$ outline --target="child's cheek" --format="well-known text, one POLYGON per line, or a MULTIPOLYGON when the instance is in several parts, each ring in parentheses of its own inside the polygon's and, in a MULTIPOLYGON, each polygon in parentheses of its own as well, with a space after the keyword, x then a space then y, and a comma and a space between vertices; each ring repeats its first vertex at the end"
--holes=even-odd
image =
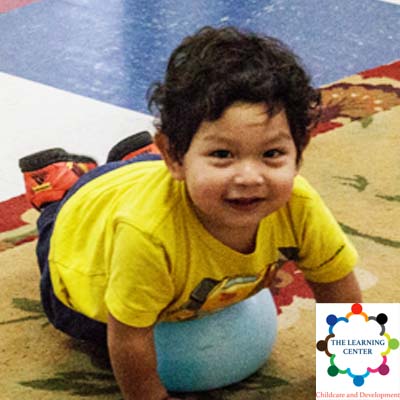
POLYGON ((279 190, 281 194, 282 200, 286 202, 290 200, 292 194, 294 183, 294 179, 289 177, 290 178, 283 181, 282 182, 279 190))
POLYGON ((205 212, 209 209, 214 208, 216 202, 221 199, 222 195, 222 187, 220 183, 216 181, 214 177, 203 175, 199 175, 191 182, 191 186, 189 190, 189 194, 193 202, 201 209, 205 212))

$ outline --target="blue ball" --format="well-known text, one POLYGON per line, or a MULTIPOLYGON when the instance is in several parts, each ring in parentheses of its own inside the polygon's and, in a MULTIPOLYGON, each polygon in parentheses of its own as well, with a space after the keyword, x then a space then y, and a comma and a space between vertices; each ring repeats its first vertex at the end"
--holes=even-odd
POLYGON ((162 382, 169 391, 183 392, 202 391, 218 388, 238 382, 254 373, 266 362, 276 338, 277 328, 277 316, 276 307, 269 290, 265 289, 250 298, 222 310, 199 319, 179 322, 169 322, 159 323, 155 328, 155 341, 158 364, 158 372, 162 382))

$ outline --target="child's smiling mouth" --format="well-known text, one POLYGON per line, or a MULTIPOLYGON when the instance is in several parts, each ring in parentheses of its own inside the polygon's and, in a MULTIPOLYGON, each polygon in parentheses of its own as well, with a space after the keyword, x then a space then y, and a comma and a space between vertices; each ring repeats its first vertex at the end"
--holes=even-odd
POLYGON ((265 201, 265 198, 259 197, 241 197, 239 198, 225 199, 225 202, 231 207, 239 211, 251 211, 257 208, 261 203, 265 201))

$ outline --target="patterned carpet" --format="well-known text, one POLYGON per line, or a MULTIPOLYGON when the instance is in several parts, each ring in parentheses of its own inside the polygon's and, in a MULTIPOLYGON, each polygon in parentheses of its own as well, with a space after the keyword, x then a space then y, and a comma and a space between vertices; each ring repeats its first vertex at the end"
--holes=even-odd
MULTIPOLYGON (((400 294, 397 284, 400 280, 400 233, 399 229, 400 213, 400 60, 344 79, 322 88, 324 109, 321 123, 315 129, 313 139, 305 154, 302 172, 319 191, 360 252, 360 264, 356 271, 361 283, 365 302, 400 302, 400 294)), ((36 221, 38 214, 26 202, 22 195, 0 203, 0 277, 2 284, 0 295, 1 314, 0 319, 0 383, 2 399, 61 400, 91 399, 120 400, 120 395, 104 354, 83 343, 72 340, 54 329, 47 323, 40 306, 38 288, 38 270, 35 257, 36 221)), ((293 264, 288 264, 280 272, 280 284, 274 295, 278 310, 278 338, 268 363, 257 373, 241 383, 222 389, 196 395, 198 399, 285 400, 309 400, 315 398, 315 355, 314 300, 302 277, 293 264)))

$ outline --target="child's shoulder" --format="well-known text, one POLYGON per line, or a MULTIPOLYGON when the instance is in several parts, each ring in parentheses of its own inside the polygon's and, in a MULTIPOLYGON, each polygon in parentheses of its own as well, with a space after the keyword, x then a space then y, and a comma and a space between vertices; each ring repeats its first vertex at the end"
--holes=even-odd
POLYGON ((117 224, 123 222, 133 225, 138 225, 151 230, 156 224, 161 224, 163 219, 174 209, 179 200, 179 191, 165 165, 163 161, 146 161, 124 165, 97 177, 81 187, 64 205, 60 213, 61 218, 66 224, 79 220, 81 226, 85 223, 90 226, 93 221, 103 221, 107 223, 117 224))
POLYGON ((284 210, 289 213, 294 222, 298 224, 310 223, 310 221, 314 221, 316 223, 322 223, 323 220, 332 220, 332 215, 318 191, 311 185, 307 179, 302 176, 297 176, 295 180, 292 195, 288 203, 288 205, 284 210))
POLYGON ((168 223, 173 223, 174 215, 179 214, 179 211, 182 207, 182 189, 180 183, 172 178, 165 165, 161 160, 156 162, 142 163, 147 165, 134 166, 133 164, 126 172, 129 178, 132 182, 129 187, 119 201, 118 212, 118 219, 128 221, 148 231, 152 231, 156 229, 161 225, 168 223))
POLYGON ((325 208, 323 201, 319 193, 305 177, 298 175, 295 179, 291 197, 288 203, 289 208, 292 212, 304 215, 310 212, 318 212, 321 208, 325 208))
POLYGON ((299 201, 304 200, 304 201, 316 199, 319 199, 319 195, 317 191, 309 182, 306 178, 300 175, 298 175, 295 179, 292 194, 292 201, 299 201))

